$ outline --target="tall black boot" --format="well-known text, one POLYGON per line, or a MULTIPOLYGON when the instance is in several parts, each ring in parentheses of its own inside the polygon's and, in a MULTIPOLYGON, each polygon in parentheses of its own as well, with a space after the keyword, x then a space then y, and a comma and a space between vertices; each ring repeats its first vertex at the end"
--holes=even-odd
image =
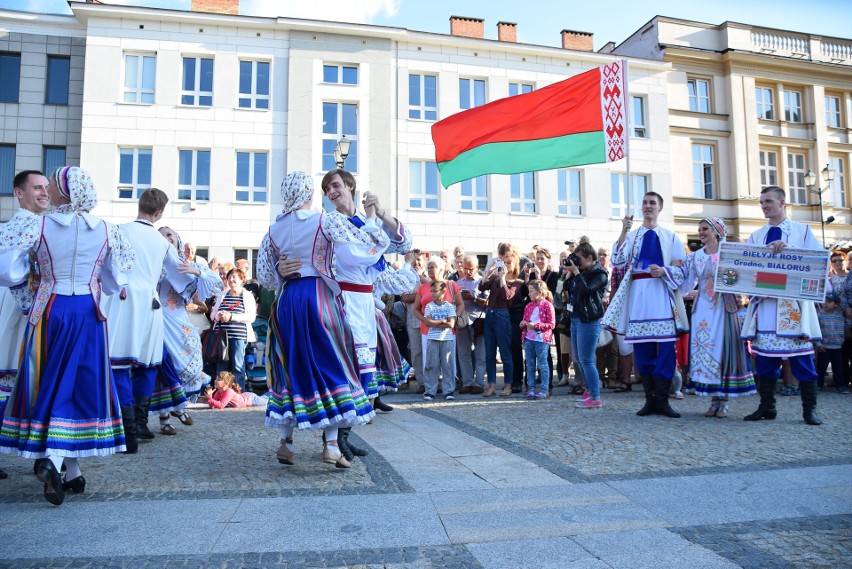
POLYGON ((349 437, 351 432, 351 428, 346 428, 344 429, 340 429, 339 432, 340 433, 339 438, 342 436, 346 446, 351 452, 355 456, 362 457, 367 455, 368 451, 355 446, 350 442, 349 437))
POLYGON ((150 405, 150 398, 143 398, 137 397, 135 407, 137 431, 137 435, 140 440, 147 441, 154 439, 155 437, 154 433, 150 431, 147 425, 150 405))
POLYGON ((657 414, 673 418, 679 418, 682 416, 672 409, 669 403, 669 398, 668 396, 671 385, 671 381, 669 381, 654 379, 655 410, 657 414))
POLYGON ((777 383, 777 378, 759 378, 759 385, 758 390, 760 397, 760 403, 758 409, 753 413, 744 417, 744 421, 757 421, 763 419, 770 420, 774 420, 777 415, 775 396, 775 391, 777 383))
POLYGON ((800 396, 802 401, 803 415, 805 422, 809 425, 821 425, 822 422, 815 412, 817 401, 817 386, 815 381, 799 381, 800 396))
POLYGON ((125 444, 127 450, 123 451, 127 454, 136 454, 138 451, 137 427, 135 417, 135 411, 134 406, 125 406, 121 408, 122 418, 125 434, 125 444))
POLYGON ((387 413, 392 411, 393 407, 381 401, 380 397, 376 396, 374 400, 372 405, 375 411, 378 412, 387 413))
POLYGON ((347 440, 350 428, 338 428, 338 435, 337 444, 341 453, 346 460, 351 462, 354 458, 354 454, 348 444, 347 440))
POLYGON ((646 416, 655 413, 655 402, 654 383, 653 378, 650 377, 640 376, 645 395, 645 403, 642 409, 635 413, 639 416, 646 416))

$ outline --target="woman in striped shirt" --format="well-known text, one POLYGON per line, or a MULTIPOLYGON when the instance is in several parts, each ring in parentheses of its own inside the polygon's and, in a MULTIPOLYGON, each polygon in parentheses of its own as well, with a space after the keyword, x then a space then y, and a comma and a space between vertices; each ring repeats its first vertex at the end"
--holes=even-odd
POLYGON ((233 373, 241 389, 245 389, 245 352, 247 343, 257 341, 251 325, 255 321, 257 309, 255 298, 251 292, 243 288, 246 278, 245 271, 234 267, 228 273, 226 279, 226 289, 217 295, 215 304, 211 313, 211 319, 215 325, 221 327, 227 332, 229 347, 229 361, 217 363, 217 372, 226 371, 233 373))

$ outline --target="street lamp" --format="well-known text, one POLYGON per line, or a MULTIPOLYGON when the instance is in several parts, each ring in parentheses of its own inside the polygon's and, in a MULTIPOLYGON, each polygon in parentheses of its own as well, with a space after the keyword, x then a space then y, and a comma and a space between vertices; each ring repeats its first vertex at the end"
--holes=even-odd
POLYGON ((338 141, 335 149, 333 153, 335 163, 338 169, 343 169, 344 167, 346 158, 348 157, 350 151, 351 141, 346 138, 345 133, 338 141))
POLYGON ((828 185, 821 189, 816 186, 817 181, 816 176, 810 169, 805 176, 804 181, 810 192, 817 194, 819 196, 820 216, 821 230, 823 247, 825 247, 825 223, 823 207, 823 193, 831 188, 831 184, 835 176, 835 170, 830 168, 830 164, 826 164, 821 173, 822 178, 828 185))

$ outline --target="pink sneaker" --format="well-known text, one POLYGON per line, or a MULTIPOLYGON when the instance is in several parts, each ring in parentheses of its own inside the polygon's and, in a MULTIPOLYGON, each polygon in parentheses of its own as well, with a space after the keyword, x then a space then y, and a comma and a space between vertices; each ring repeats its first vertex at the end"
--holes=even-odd
POLYGON ((583 402, 591 398, 591 397, 590 393, 586 390, 584 390, 581 397, 575 401, 579 402, 583 402))
POLYGON ((600 399, 592 399, 590 398, 577 403, 576 402, 576 407, 583 408, 602 408, 602 403, 600 399))

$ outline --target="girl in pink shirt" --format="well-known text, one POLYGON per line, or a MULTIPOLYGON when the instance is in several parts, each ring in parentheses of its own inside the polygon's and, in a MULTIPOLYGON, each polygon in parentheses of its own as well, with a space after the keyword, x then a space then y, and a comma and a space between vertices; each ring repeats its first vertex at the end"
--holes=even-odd
POLYGON ((235 377, 232 373, 225 371, 221 371, 214 380, 215 391, 208 387, 206 391, 209 406, 214 409, 223 409, 227 407, 242 407, 265 406, 268 400, 268 395, 259 396, 252 392, 248 392, 242 393, 239 386, 235 381, 235 377))
POLYGON ((550 343, 555 325, 555 312, 552 302, 552 295, 545 282, 540 280, 533 280, 528 283, 529 296, 531 301, 526 305, 523 318, 520 325, 523 334, 528 388, 527 399, 546 399, 548 395, 551 372, 547 356, 550 349, 550 343), (541 392, 535 394, 536 370, 538 369, 541 380, 541 392))

